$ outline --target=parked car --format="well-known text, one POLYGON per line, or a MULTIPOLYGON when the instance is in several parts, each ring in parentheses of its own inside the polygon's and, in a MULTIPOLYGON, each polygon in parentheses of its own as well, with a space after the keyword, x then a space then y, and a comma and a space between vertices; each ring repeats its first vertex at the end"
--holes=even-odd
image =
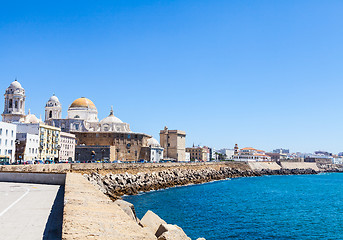
POLYGON ((44 164, 44 161, 42 160, 36 160, 35 159, 34 164, 44 164))

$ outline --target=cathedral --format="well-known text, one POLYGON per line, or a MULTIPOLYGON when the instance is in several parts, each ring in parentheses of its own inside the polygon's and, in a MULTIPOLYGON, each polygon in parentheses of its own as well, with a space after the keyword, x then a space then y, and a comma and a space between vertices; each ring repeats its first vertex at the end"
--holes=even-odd
MULTIPOLYGON (((45 106, 45 124, 59 129, 63 132, 75 134, 77 143, 75 160, 84 161, 91 159, 96 160, 102 160, 105 158, 111 161, 137 161, 141 159, 149 161, 157 161, 163 158, 163 148, 160 147, 157 140, 153 139, 150 135, 142 133, 132 132, 128 123, 125 123, 115 116, 112 107, 108 116, 100 121, 98 118, 98 112, 96 106, 90 99, 83 97, 79 98, 72 102, 68 109, 66 118, 62 118, 62 106, 57 96, 54 95, 50 97, 45 106)), ((2 115, 4 122, 33 124, 44 123, 39 119, 29 111, 28 115, 25 115, 25 91, 16 79, 7 89, 5 93, 5 100, 4 111, 2 115)))

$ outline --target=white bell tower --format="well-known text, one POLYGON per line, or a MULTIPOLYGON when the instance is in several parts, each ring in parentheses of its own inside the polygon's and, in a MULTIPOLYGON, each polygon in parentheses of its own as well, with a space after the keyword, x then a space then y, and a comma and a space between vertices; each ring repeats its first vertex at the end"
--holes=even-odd
POLYGON ((15 80, 15 81, 11 83, 9 87, 7 88, 5 93, 4 96, 5 96, 4 111, 2 115, 3 119, 2 118, 3 122, 23 122, 25 119, 25 91, 17 80, 15 80))
POLYGON ((61 119, 62 117, 62 108, 61 103, 60 103, 58 98, 53 94, 50 98, 46 104, 45 109, 45 121, 52 119, 61 119))

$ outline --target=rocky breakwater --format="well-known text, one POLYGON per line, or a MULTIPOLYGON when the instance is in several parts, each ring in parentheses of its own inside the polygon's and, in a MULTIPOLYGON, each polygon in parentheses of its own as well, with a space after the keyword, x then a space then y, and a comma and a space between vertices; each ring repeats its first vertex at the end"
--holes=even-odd
POLYGON ((218 170, 210 168, 198 169, 173 169, 154 172, 142 172, 135 174, 124 173, 116 174, 109 173, 105 175, 98 174, 96 171, 89 174, 83 174, 94 185, 98 186, 100 190, 114 200, 118 199, 121 195, 133 195, 142 192, 167 188, 176 186, 192 184, 196 184, 229 178, 246 177, 266 175, 285 175, 308 174, 316 174, 317 172, 311 169, 288 169, 272 170, 268 169, 256 170, 247 170, 235 169, 228 167, 222 167, 218 170))

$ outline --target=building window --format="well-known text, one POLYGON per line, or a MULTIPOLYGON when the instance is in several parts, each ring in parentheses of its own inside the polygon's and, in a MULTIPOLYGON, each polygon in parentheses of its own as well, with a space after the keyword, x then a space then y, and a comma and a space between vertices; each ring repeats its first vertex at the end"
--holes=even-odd
POLYGON ((0 128, 0 135, 2 135, 2 128, 0 128))
POLYGON ((15 107, 17 110, 18 106, 18 101, 15 101, 15 107))
POLYGON ((8 136, 8 130, 6 128, 6 136, 8 136))
POLYGON ((50 111, 49 114, 49 118, 52 118, 52 111, 50 111))

